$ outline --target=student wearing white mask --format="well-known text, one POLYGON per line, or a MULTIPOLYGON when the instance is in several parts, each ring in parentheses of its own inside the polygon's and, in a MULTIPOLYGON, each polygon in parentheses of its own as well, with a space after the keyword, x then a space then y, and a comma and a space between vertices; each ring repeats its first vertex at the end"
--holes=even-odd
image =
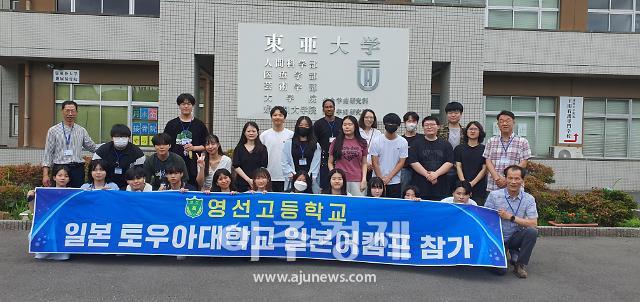
POLYGON ((312 181, 308 174, 303 170, 301 170, 292 177, 293 183, 290 190, 288 191, 291 193, 303 193, 312 194, 312 181))
POLYGON ((104 144, 98 148, 93 156, 92 160, 101 159, 108 164, 110 171, 108 171, 112 176, 112 180, 122 191, 127 187, 127 181, 124 174, 130 169, 134 167, 142 167, 146 158, 140 148, 132 144, 129 140, 131 136, 131 131, 125 124, 116 124, 112 126, 111 133, 112 141, 104 144))

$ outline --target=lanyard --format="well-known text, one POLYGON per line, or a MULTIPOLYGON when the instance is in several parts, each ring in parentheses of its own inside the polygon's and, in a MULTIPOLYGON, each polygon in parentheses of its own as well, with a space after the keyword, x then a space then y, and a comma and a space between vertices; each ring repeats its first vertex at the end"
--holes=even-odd
POLYGON ((512 207, 510 202, 509 202, 507 190, 505 188, 504 190, 505 196, 505 200, 511 209, 513 214, 517 216, 517 214, 522 203, 522 196, 521 198, 522 193, 520 192, 518 196, 520 200, 518 206, 518 208, 514 211, 513 207, 512 207))
POLYGON ((61 122, 61 126, 63 131, 63 134, 65 138, 67 148, 69 147, 71 139, 71 136, 73 129, 74 126, 72 124, 70 132, 67 136, 63 122, 61 122))
POLYGON ((331 137, 335 137, 334 132, 335 124, 335 120, 331 122, 327 122, 329 126, 331 129, 331 137))
POLYGON ((374 128, 370 128, 370 130, 371 134, 369 135, 368 135, 366 130, 364 130, 362 131, 366 134, 365 135, 368 145, 370 145, 372 138, 374 134, 374 128))
POLYGON ((506 144, 506 148, 502 140, 502 138, 500 138, 500 142, 502 146, 502 150, 503 149, 505 154, 502 155, 505 156, 508 151, 508 149, 510 145, 515 137, 516 136, 511 136, 509 141, 507 145, 506 144))
POLYGON ((120 154, 114 147, 114 152, 116 159, 116 167, 119 167, 119 163, 120 159, 123 154, 120 154))
POLYGON ((189 131, 190 127, 192 124, 193 119, 192 117, 191 121, 187 122, 182 122, 181 120, 181 125, 184 133, 184 131, 189 131), (185 128, 184 124, 187 123, 188 123, 188 126, 185 128))
POLYGON ((307 147, 303 147, 302 143, 298 143, 300 144, 298 145, 300 150, 301 158, 305 158, 305 156, 304 152, 306 148, 307 147))

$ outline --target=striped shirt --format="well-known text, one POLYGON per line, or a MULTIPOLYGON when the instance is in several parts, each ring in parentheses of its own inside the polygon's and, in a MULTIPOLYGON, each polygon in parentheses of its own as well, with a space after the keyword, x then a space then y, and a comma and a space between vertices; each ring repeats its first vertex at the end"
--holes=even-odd
MULTIPOLYGON (((503 170, 511 165, 517 165, 522 161, 531 158, 531 150, 527 139, 519 136, 512 133, 508 142, 501 141, 501 136, 498 136, 491 137, 485 147, 483 158, 491 160, 498 175, 503 175, 503 170)), ((499 189, 491 174, 489 172, 487 180, 487 191, 491 191, 499 189)))
POLYGON ((92 152, 96 151, 96 145, 91 138, 85 128, 75 123, 70 127, 61 122, 48 129, 42 163, 42 166, 51 167, 56 164, 85 163, 81 155, 83 149, 92 152), (65 150, 71 150, 71 155, 65 155, 65 150))

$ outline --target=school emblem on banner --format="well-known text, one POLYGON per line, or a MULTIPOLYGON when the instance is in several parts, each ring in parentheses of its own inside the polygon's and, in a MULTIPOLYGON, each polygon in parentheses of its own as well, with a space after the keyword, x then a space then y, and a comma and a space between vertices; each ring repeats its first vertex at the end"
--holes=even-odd
POLYGON ((203 212, 203 199, 199 199, 194 196, 193 198, 187 198, 186 200, 187 202, 185 208, 185 214, 190 217, 193 218, 199 217, 203 212))
POLYGON ((359 87, 364 91, 372 91, 376 89, 379 83, 380 77, 380 60, 358 60, 358 66, 357 77, 359 87))

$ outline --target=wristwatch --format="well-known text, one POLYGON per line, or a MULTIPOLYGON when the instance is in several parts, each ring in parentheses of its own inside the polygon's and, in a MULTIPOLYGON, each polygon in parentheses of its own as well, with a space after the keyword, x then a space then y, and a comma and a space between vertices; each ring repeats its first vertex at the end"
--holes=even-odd
POLYGON ((513 214, 510 218, 511 223, 512 222, 515 222, 516 216, 514 215, 513 214))

